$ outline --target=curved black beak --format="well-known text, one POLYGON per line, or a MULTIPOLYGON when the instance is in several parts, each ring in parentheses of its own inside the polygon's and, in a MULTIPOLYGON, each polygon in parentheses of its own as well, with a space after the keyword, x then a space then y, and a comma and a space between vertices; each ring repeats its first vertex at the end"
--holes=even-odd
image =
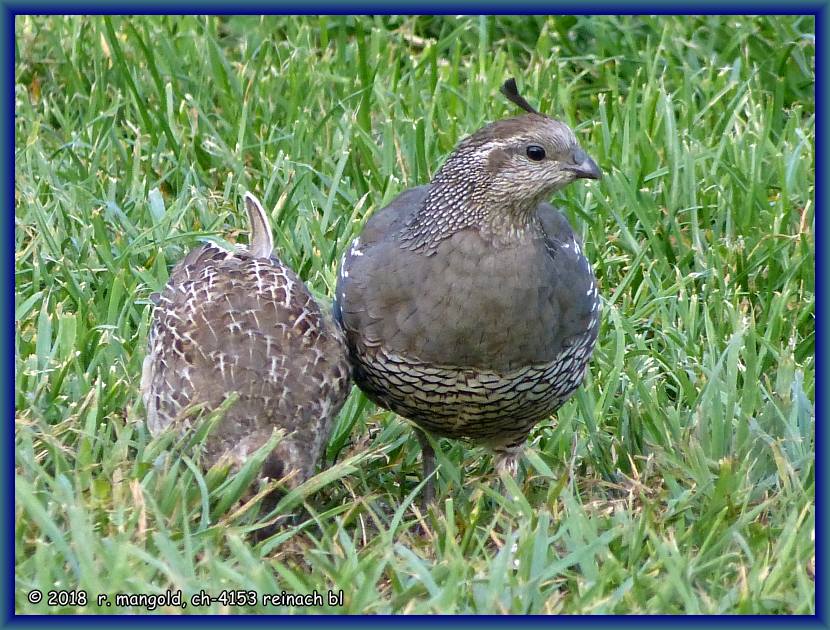
POLYGON ((577 178, 583 178, 599 180, 602 176, 602 172, 594 160, 585 155, 584 159, 572 166, 566 167, 570 170, 575 173, 577 178))

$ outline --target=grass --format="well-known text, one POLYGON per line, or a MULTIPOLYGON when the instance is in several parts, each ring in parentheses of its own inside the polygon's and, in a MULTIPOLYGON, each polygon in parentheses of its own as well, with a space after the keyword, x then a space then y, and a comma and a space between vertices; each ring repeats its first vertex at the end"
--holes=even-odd
POLYGON ((264 593, 344 590, 344 607, 241 606, 161 607, 154 612, 545 613, 814 613, 815 246, 814 241, 814 19, 809 17, 163 17, 17 17, 16 21, 16 242, 15 593, 18 613, 143 611, 143 607, 98 607, 97 594, 182 592, 185 601, 202 590, 245 589, 264 593), (555 199, 583 235, 606 302, 599 342, 586 383, 568 404, 531 434, 521 476, 502 493, 487 453, 457 442, 441 441, 438 510, 419 511, 420 450, 408 426, 353 392, 327 449, 327 467, 268 515, 260 514, 254 465, 237 473, 199 470, 196 436, 149 438, 137 390, 150 313, 149 294, 163 287, 170 267, 202 238, 245 240, 241 192, 252 189, 271 211, 279 253, 319 295, 332 295, 338 258, 369 214, 409 186, 426 182, 458 140, 488 121, 516 113, 497 90, 507 76, 516 76, 529 101, 567 121, 606 174, 601 183, 575 184, 555 199), (294 513, 307 514, 260 542, 251 534, 268 518, 294 513), (84 589, 87 605, 48 606, 47 590, 84 589), (45 595, 36 605, 26 595, 35 588, 45 595))

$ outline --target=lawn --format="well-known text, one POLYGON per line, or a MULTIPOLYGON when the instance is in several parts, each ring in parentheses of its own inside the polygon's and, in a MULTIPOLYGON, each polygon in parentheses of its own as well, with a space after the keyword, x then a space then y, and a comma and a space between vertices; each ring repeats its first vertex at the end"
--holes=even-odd
POLYGON ((171 17, 16 17, 15 289, 15 602, 17 612, 143 612, 141 601, 118 607, 114 594, 181 592, 186 609, 172 603, 153 612, 553 613, 814 613, 815 432, 814 21, 812 17, 171 17), (597 349, 584 386, 553 418, 532 431, 518 477, 502 487, 486 450, 442 439, 435 510, 420 509, 420 449, 409 425, 353 392, 337 423, 322 471, 266 515, 260 508, 255 463, 237 473, 198 467, 200 435, 149 437, 138 392, 151 308, 149 294, 162 288, 174 263, 203 239, 247 242, 240 194, 253 190, 271 213, 278 253, 324 301, 333 294, 339 257, 368 217, 406 187, 427 182, 459 140, 494 119, 518 114, 497 89, 511 75, 532 105, 567 122, 606 173, 601 182, 576 183, 554 198, 583 237, 605 304, 597 349), (342 591, 343 606, 265 606, 264 594, 342 591), (239 589, 256 593, 195 606, 191 596, 239 589), (263 538, 256 530, 279 516, 277 533, 263 538))

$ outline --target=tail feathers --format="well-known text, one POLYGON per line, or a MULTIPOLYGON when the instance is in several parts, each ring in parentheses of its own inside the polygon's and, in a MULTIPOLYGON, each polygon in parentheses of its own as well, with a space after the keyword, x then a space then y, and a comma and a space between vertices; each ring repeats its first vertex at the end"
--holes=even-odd
POLYGON ((249 218, 250 234, 249 249, 254 256, 260 258, 269 258, 273 251, 273 239, 269 220, 259 200, 251 192, 245 192, 244 197, 245 203, 249 218))

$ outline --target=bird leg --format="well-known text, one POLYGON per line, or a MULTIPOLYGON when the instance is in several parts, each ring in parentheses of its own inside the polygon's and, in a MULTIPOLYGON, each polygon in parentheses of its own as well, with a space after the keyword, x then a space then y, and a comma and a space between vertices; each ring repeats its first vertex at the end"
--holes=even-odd
POLYGON ((422 450, 423 478, 427 479, 422 496, 424 510, 435 501, 434 479, 432 476, 435 470, 434 457, 434 450, 429 440, 424 431, 419 428, 415 427, 415 433, 422 450))

